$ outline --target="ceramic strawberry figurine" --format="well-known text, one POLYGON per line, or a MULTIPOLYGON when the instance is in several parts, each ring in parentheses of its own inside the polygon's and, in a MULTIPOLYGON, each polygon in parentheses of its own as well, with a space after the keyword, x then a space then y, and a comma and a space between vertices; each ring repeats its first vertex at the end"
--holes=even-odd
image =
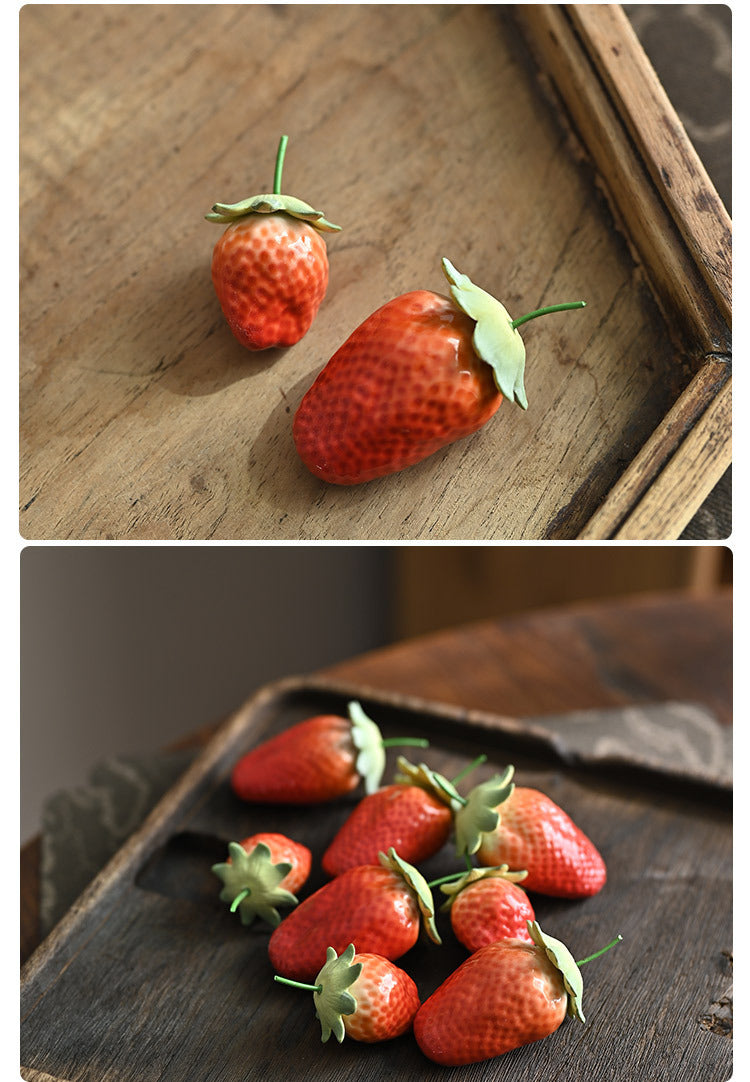
POLYGON ((281 834, 265 832, 252 835, 239 843, 229 841, 227 861, 212 865, 212 871, 223 883, 219 898, 229 904, 232 912, 239 910, 242 925, 250 925, 258 917, 275 927, 281 922, 278 906, 293 906, 297 904, 296 892, 303 886, 309 876, 312 858, 311 851, 305 846, 281 834))
POLYGON ((598 893, 606 883, 606 867, 602 857, 592 842, 551 798, 536 789, 516 786, 512 780, 514 769, 511 765, 505 772, 474 788, 455 815, 456 846, 460 854, 475 855, 483 866, 506 865, 528 871, 523 885, 526 890, 563 898, 581 898, 598 893))
POLYGON ((275 346, 291 346, 307 333, 326 292, 329 270, 326 244, 321 233, 337 231, 341 228, 326 220, 322 213, 296 197, 281 194, 281 179, 288 138, 285 134, 279 142, 272 192, 254 196, 233 204, 217 203, 205 217, 209 221, 228 225, 214 248, 211 271, 214 287, 223 312, 235 338, 250 350, 260 350, 275 346))
POLYGON ((585 306, 583 301, 552 305, 513 320, 502 304, 443 259, 442 268, 450 286, 450 297, 424 290, 406 293, 386 303, 363 322, 330 359, 303 398, 293 421, 293 436, 300 459, 316 477, 333 484, 354 485, 402 470, 424 459, 446 445, 477 431, 494 415, 504 397, 527 409, 524 385, 525 347, 517 327, 542 314, 585 306))
POLYGON ((409 1030, 420 1004, 417 988, 411 977, 388 959, 372 953, 356 953, 353 943, 340 956, 331 946, 327 950, 325 963, 312 984, 306 984, 276 975, 275 981, 313 991, 316 1014, 321 1024, 321 1040, 326 1041, 333 1034, 340 1044, 345 1035, 360 1042, 371 1043, 392 1039, 409 1030))
POLYGON ((425 746, 428 741, 418 738, 402 738, 384 739, 379 727, 365 712, 358 701, 348 703, 348 717, 331 714, 316 715, 293 725, 254 748, 238 761, 232 771, 230 782, 235 793, 243 800, 279 804, 308 804, 328 802, 351 792, 363 781, 366 793, 374 792, 379 786, 386 764, 386 747, 406 744, 425 746))
POLYGON ((454 1066, 480 1062, 551 1035, 559 1028, 567 1014, 581 1022, 585 1021, 582 1006, 583 982, 580 967, 602 954, 620 940, 619 936, 597 953, 576 963, 564 943, 544 933, 537 922, 530 921, 527 927, 531 942, 500 940, 480 948, 456 969, 420 1007, 413 1024, 415 1038, 423 1054, 437 1063, 454 1066))
POLYGON ((473 868, 457 879, 439 886, 448 899, 440 909, 449 911, 452 929, 458 940, 471 952, 500 939, 517 939, 531 941, 528 930, 528 922, 535 919, 534 910, 527 894, 519 885, 527 876, 526 870, 510 871, 507 865, 492 868, 473 868))
POLYGON ((331 877, 359 864, 375 863, 379 852, 393 846, 402 858, 417 865, 436 853, 447 841, 453 828, 454 800, 452 793, 456 782, 486 757, 481 756, 449 783, 425 764, 413 765, 404 756, 399 756, 394 782, 364 797, 338 831, 322 856, 322 867, 331 877))
POLYGON ((272 933, 268 947, 271 964, 278 974, 294 980, 310 982, 324 963, 328 946, 340 953, 352 942, 360 952, 378 954, 394 962, 416 943, 421 928, 434 943, 441 942, 434 920, 434 904, 430 889, 418 870, 399 857, 393 848, 386 854, 380 854, 379 863, 352 868, 333 879, 301 902, 272 933))

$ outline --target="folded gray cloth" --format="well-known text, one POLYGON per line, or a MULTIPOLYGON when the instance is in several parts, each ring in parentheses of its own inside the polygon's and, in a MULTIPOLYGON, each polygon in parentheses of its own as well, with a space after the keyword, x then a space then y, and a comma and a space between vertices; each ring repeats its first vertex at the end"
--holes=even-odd
POLYGON ((56 793, 45 802, 42 815, 40 871, 40 932, 45 937, 82 891, 146 817, 161 797, 187 768, 196 754, 192 750, 144 757, 111 757, 96 765, 90 773, 88 784, 56 793))

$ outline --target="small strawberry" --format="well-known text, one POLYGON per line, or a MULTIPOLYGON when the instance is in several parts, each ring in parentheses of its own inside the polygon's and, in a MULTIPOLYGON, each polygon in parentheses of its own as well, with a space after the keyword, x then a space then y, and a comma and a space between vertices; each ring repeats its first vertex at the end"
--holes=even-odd
POLYGON ((348 708, 349 718, 332 715, 321 715, 299 722, 259 745, 239 760, 232 771, 231 785, 236 795, 247 801, 296 804, 323 803, 352 792, 363 778, 366 792, 374 792, 380 784, 386 761, 385 748, 394 744, 410 743, 424 746, 427 741, 403 739, 384 740, 378 726, 367 716, 359 703, 350 701, 348 708))
POLYGON ((437 852, 448 840, 453 824, 452 796, 438 783, 438 777, 424 763, 416 767, 400 755, 394 783, 364 797, 344 823, 323 855, 322 866, 327 875, 335 876, 352 867, 377 862, 378 853, 393 846, 403 859, 417 865, 437 852))
POLYGON ((459 879, 442 885, 440 889, 449 897, 441 908, 450 911, 451 926, 457 939, 471 952, 500 939, 519 939, 531 942, 526 923, 535 919, 534 910, 525 891, 516 885, 527 877, 526 871, 510 872, 506 864, 496 868, 473 868, 459 879))
POLYGON ((249 926, 257 916, 276 927, 281 919, 276 906, 298 904, 295 894, 307 880, 311 867, 311 851, 305 846, 279 833, 260 833, 251 836, 239 843, 230 842, 228 846, 229 855, 226 862, 213 865, 211 869, 224 884, 219 896, 222 901, 230 903, 231 911, 239 910, 242 923, 249 926))
POLYGON ((503 775, 493 778, 474 789, 455 817, 457 847, 459 854, 476 855, 480 864, 487 866, 506 864, 510 867, 526 869, 525 889, 547 895, 565 898, 580 898, 599 893, 606 880, 606 866, 594 844, 552 799, 535 789, 515 786, 511 781, 514 769, 510 766, 503 775))
POLYGON ((235 337, 250 350, 260 350, 273 346, 289 346, 301 339, 308 330, 326 292, 329 271, 326 245, 320 231, 337 231, 341 228, 328 222, 321 213, 295 197, 281 195, 281 176, 288 137, 282 135, 278 150, 272 193, 255 196, 234 204, 215 204, 205 219, 229 225, 213 249, 212 279, 223 312, 235 337))
POLYGON ((406 293, 385 304, 362 323, 332 357, 303 398, 293 422, 293 435, 299 456, 311 472, 326 482, 344 485, 357 484, 401 470, 482 427, 497 410, 504 396, 527 409, 524 385, 525 347, 516 327, 542 313, 584 306, 582 302, 550 306, 513 321, 502 304, 443 259, 442 268, 451 286, 451 298, 425 290, 406 293))
POLYGON ((415 945, 422 923, 428 937, 438 944, 440 940, 434 921, 433 899, 425 880, 414 867, 401 859, 391 847, 388 855, 380 854, 378 865, 365 865, 350 869, 330 881, 303 901, 273 932, 269 941, 269 957, 274 968, 281 976, 309 982, 323 965, 329 945, 339 953, 353 942, 359 951, 381 955, 394 961, 415 945))
POLYGON ((353 943, 340 956, 331 946, 327 950, 326 961, 312 984, 305 984, 275 975, 276 981, 312 991, 315 995, 316 1015, 320 1022, 323 1042, 327 1041, 332 1033, 341 1044, 346 1035, 357 1041, 371 1043, 392 1039, 409 1030, 420 1004, 416 985, 407 973, 382 956, 371 953, 356 953, 353 943))
POLYGON ((579 967, 619 942, 619 936, 596 954, 576 963, 564 944, 543 932, 537 923, 529 921, 528 930, 532 943, 515 940, 500 940, 482 947, 472 954, 453 972, 421 1006, 414 1020, 414 1035, 421 1050, 430 1059, 441 1064, 455 1066, 483 1061, 550 1035, 561 1025, 567 1013, 583 1022, 582 1001, 583 982, 579 967))

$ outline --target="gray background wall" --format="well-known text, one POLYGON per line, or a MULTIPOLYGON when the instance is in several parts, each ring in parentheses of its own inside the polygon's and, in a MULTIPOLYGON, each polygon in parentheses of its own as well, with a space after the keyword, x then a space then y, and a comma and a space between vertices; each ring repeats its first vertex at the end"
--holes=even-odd
POLYGON ((308 546, 279 547, 109 546, 29 547, 21 555, 21 841, 38 832, 43 799, 59 789, 83 783, 91 766, 109 754, 149 753, 227 715, 267 681, 316 669, 387 642, 390 631, 390 551, 384 548, 308 546))

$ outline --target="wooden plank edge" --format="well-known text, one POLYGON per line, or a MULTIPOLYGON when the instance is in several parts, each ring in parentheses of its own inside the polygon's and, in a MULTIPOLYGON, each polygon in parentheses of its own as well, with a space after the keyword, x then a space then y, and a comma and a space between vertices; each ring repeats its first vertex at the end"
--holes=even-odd
MULTIPOLYGON (((636 507, 648 498, 649 490, 670 462, 674 461, 684 465, 678 451, 710 408, 716 397, 731 380, 731 371, 725 359, 709 359, 694 377, 686 389, 633 459, 584 528, 577 536, 577 540, 605 540, 617 537, 617 532, 635 511, 636 507)), ((685 493, 685 505, 683 509, 684 527, 698 508, 704 497, 699 495, 697 487, 685 493)), ((674 537, 651 533, 637 539, 646 540, 675 540, 681 531, 682 526, 674 537)), ((731 440, 731 416, 721 436, 727 445, 731 440)), ((731 445, 727 454, 726 466, 731 460, 731 445)), ((676 526, 672 523, 668 533, 673 534, 676 526)))
POLYGON ((97 907, 102 909, 102 920, 106 919, 105 900, 129 874, 134 860, 144 861, 167 838, 174 822, 195 806, 196 793, 205 790, 212 780, 224 767, 228 745, 243 732, 248 710, 259 711, 284 689, 292 689, 303 682, 301 678, 293 677, 263 687, 224 722, 182 776, 158 802, 143 822, 78 897, 66 913, 28 959, 21 970, 22 991, 65 942, 70 932, 81 916, 97 907))
POLYGON ((572 21, 595 63, 619 114, 640 152, 653 182, 667 206, 718 305, 723 318, 731 326, 732 298, 731 265, 732 222, 721 199, 621 5, 615 4, 595 5, 573 4, 568 6, 572 21))
POLYGON ((32 1067, 25 1067, 22 1063, 21 1068, 21 1076, 24 1082, 69 1082, 69 1080, 60 1078, 57 1074, 48 1074, 47 1071, 39 1071, 32 1067))
POLYGON ((56 1075, 51 1075, 46 1072, 37 1070, 33 1068, 27 1067, 22 1065, 20 1069, 20 1077, 26 1082, 70 1082, 67 1080, 63 1079, 56 1075))
POLYGON ((658 536, 669 540, 677 539, 692 517, 731 463, 731 379, 722 388, 655 481, 615 535, 616 540, 633 540, 658 536))
POLYGON ((609 95, 592 57, 587 53, 572 24, 569 14, 562 5, 515 5, 515 15, 539 68, 552 82, 563 109, 596 173, 613 215, 630 248, 635 264, 641 266, 674 341, 688 354, 699 357, 712 352, 729 353, 728 327, 666 204, 654 184, 647 167, 609 95))

